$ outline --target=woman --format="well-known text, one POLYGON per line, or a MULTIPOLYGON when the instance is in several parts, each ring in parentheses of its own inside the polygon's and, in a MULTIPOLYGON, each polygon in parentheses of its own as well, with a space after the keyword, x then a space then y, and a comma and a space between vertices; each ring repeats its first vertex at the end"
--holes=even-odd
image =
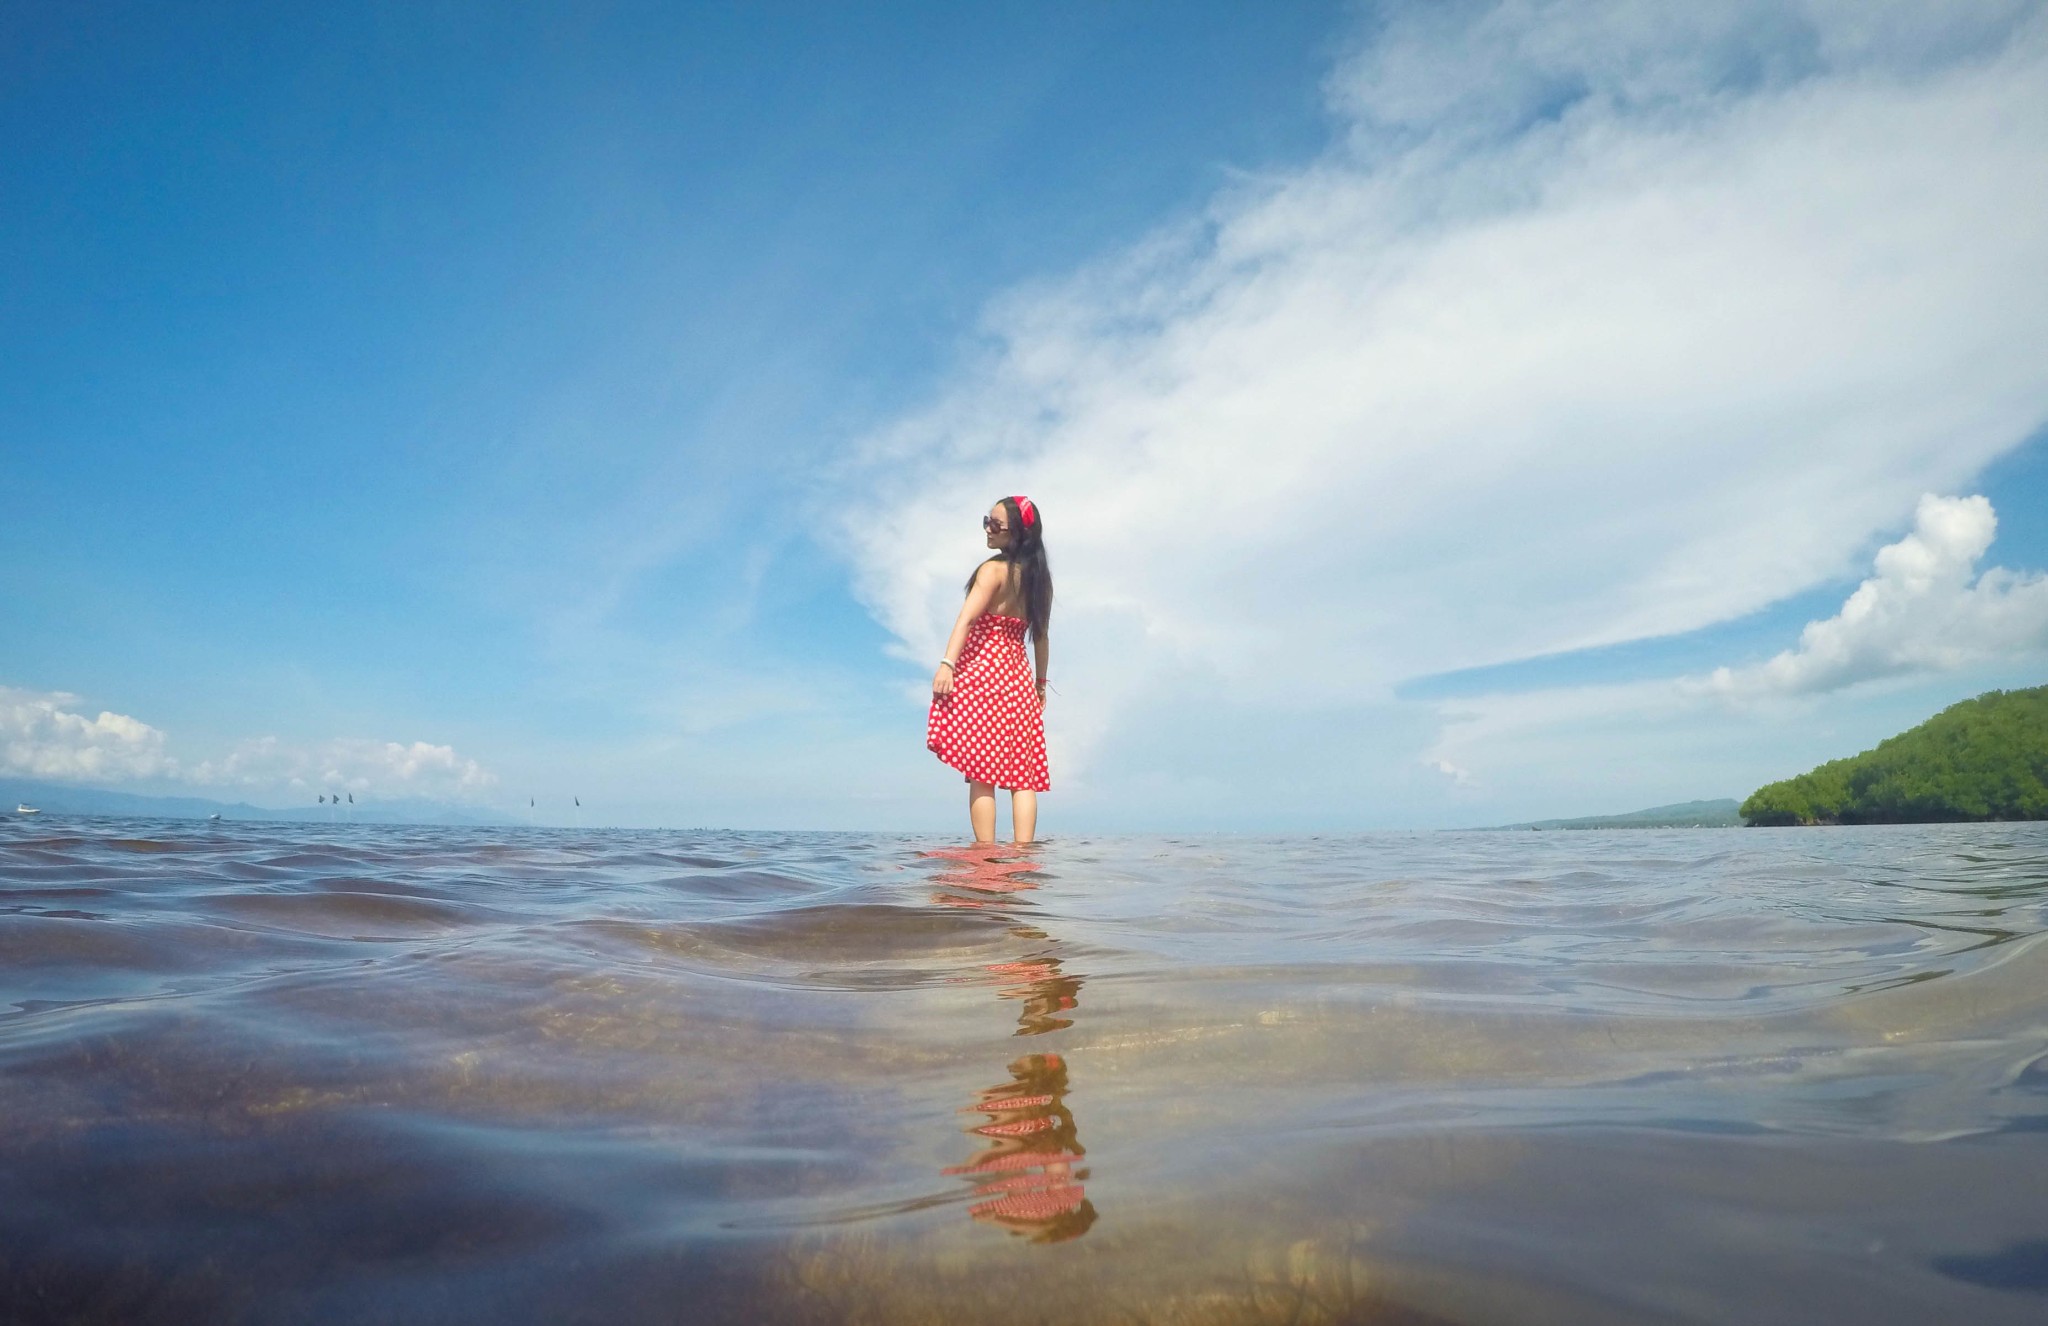
POLYGON ((1053 590, 1043 543, 1043 520, 1028 497, 1010 496, 999 500, 982 520, 988 547, 996 552, 969 578, 965 600, 933 679, 926 745, 945 763, 962 772, 968 782, 970 820, 976 843, 995 842, 996 787, 1011 789, 1014 841, 1025 844, 1035 838, 1037 792, 1050 790, 1041 719, 1047 684, 1047 630, 1053 590), (1037 678, 1027 668, 1024 650, 1027 634, 1032 644, 1037 678))

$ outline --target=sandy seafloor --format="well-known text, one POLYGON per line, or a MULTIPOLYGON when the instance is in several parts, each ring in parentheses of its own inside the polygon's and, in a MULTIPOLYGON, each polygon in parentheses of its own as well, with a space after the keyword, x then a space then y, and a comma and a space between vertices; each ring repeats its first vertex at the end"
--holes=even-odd
POLYGON ((0 845, 0 1322, 873 1322, 2042 1323, 2048 1301, 2048 826, 1065 839, 987 855, 905 836, 530 830, 9 818, 0 845))

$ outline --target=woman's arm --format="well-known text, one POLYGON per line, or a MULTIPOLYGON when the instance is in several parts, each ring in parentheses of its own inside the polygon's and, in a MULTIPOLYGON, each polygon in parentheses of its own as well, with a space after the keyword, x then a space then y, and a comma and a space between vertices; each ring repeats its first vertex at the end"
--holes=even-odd
POLYGON ((1048 678, 1048 661, 1049 647, 1045 631, 1041 630, 1035 633, 1034 642, 1034 657, 1037 680, 1036 687, 1039 701, 1042 707, 1045 701, 1048 678))
POLYGON ((963 648, 971 622, 987 610, 1003 580, 1002 563, 992 558, 980 567, 969 590, 948 640, 942 660, 935 672, 932 689, 935 696, 947 694, 953 690, 953 665, 963 648))

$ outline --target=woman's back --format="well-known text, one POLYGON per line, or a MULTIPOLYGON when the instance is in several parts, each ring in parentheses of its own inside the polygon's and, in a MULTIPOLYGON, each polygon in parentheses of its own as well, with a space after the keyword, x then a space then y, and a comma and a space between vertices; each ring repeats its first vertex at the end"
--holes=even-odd
POLYGON ((1000 576, 994 595, 990 600, 985 611, 998 615, 1025 619, 1029 613, 1020 567, 1004 558, 990 558, 984 564, 981 574, 1000 576))

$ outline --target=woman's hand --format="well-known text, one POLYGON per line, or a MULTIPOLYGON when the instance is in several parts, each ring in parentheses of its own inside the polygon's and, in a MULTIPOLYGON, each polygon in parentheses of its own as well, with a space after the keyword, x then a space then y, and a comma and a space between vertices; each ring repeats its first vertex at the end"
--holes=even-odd
POLYGON ((1035 684, 1035 689, 1038 701, 1042 710, 1048 701, 1049 689, 1049 682, 1041 677, 1035 684))
POLYGON ((935 672, 932 684, 932 692, 935 698, 948 695, 953 691, 954 673, 953 666, 942 661, 935 672))

